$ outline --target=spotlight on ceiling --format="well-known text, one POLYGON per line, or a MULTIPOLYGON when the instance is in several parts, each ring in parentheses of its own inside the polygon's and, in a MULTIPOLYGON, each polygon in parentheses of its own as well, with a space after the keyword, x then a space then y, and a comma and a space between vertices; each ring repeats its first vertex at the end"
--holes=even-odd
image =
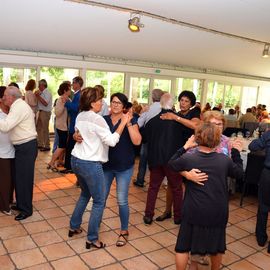
POLYGON ((139 32, 141 27, 142 29, 144 26, 144 24, 140 23, 140 15, 136 14, 131 14, 130 18, 128 22, 128 28, 129 28, 131 32, 139 32))
POLYGON ((264 49, 262 55, 262 57, 267 58, 269 57, 269 44, 265 44, 264 49))

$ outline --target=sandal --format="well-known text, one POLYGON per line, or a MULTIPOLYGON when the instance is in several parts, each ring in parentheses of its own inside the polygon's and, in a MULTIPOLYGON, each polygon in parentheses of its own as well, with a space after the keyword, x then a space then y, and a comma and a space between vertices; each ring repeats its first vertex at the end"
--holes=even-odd
POLYGON ((59 172, 59 171, 55 166, 48 164, 47 169, 49 170, 50 169, 54 172, 59 172))
POLYGON ((128 235, 128 233, 124 233, 123 235, 121 232, 116 243, 117 248, 118 247, 121 247, 127 244, 128 240, 129 233, 128 235))
POLYGON ((105 245, 104 243, 100 241, 98 246, 97 244, 96 246, 96 243, 90 242, 86 242, 86 249, 91 249, 91 247, 97 248, 98 249, 105 248, 106 247, 106 243, 105 245))
POLYGON ((72 230, 70 229, 68 233, 68 237, 73 237, 75 235, 82 233, 82 229, 80 228, 78 229, 72 230))

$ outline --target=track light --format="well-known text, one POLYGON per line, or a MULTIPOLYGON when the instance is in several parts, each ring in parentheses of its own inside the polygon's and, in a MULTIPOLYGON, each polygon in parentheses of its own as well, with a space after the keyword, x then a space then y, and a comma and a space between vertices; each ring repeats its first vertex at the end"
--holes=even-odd
POLYGON ((269 57, 269 44, 265 44, 264 49, 262 55, 262 57, 267 58, 269 57))
POLYGON ((131 32, 139 32, 141 27, 142 29, 144 26, 144 24, 141 24, 140 21, 140 16, 137 14, 131 14, 131 16, 128 22, 128 28, 129 28, 131 32))

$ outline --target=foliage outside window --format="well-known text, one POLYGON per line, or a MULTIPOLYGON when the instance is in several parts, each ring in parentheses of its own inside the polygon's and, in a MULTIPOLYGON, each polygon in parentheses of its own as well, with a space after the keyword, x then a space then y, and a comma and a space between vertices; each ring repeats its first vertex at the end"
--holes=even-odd
POLYGON ((129 93, 130 93, 129 99, 131 102, 136 101, 141 104, 148 104, 149 100, 149 89, 150 79, 144 78, 131 77, 130 82, 130 89, 129 93))
POLYGON ((201 98, 202 86, 202 80, 186 78, 178 78, 177 81, 177 94, 176 101, 178 96, 183 90, 188 90, 193 92, 195 94, 197 102, 198 100, 199 102, 201 98))
POLYGON ((153 88, 155 89, 157 88, 167 92, 171 92, 171 80, 161 79, 154 79, 154 83, 153 88))
POLYGON ((207 97, 207 101, 205 102, 209 102, 211 106, 212 108, 220 103, 224 104, 223 103, 223 98, 224 88, 224 84, 220 84, 217 82, 209 82, 208 84, 207 97))
POLYGON ((102 85, 105 89, 105 98, 108 104, 110 100, 110 96, 115 93, 119 92, 123 93, 124 91, 124 73, 109 72, 99 71, 92 71, 88 70, 86 73, 86 86, 90 86, 93 87, 96 85, 102 85))
POLYGON ((6 87, 9 83, 14 82, 16 82, 19 86, 23 93, 26 84, 29 79, 36 79, 36 69, 32 68, 8 68, 2 67, 4 68, 0 68, 0 85, 5 85, 6 87))
POLYGON ((241 88, 240 86, 226 85, 225 88, 224 109, 227 112, 230 108, 234 108, 236 105, 240 105, 241 93, 241 88))
POLYGON ((48 84, 48 88, 52 94, 54 100, 58 98, 58 96, 57 92, 60 84, 64 81, 69 81, 71 82, 74 77, 79 75, 79 70, 77 69, 73 69, 54 67, 41 67, 40 72, 40 79, 44 79, 46 80, 48 84))

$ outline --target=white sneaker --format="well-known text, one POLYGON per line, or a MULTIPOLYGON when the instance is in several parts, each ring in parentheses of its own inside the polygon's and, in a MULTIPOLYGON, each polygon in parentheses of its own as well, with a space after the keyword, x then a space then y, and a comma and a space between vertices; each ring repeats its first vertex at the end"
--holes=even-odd
POLYGON ((10 210, 8 211, 2 211, 2 213, 4 213, 6 215, 11 216, 12 215, 12 211, 10 210))

